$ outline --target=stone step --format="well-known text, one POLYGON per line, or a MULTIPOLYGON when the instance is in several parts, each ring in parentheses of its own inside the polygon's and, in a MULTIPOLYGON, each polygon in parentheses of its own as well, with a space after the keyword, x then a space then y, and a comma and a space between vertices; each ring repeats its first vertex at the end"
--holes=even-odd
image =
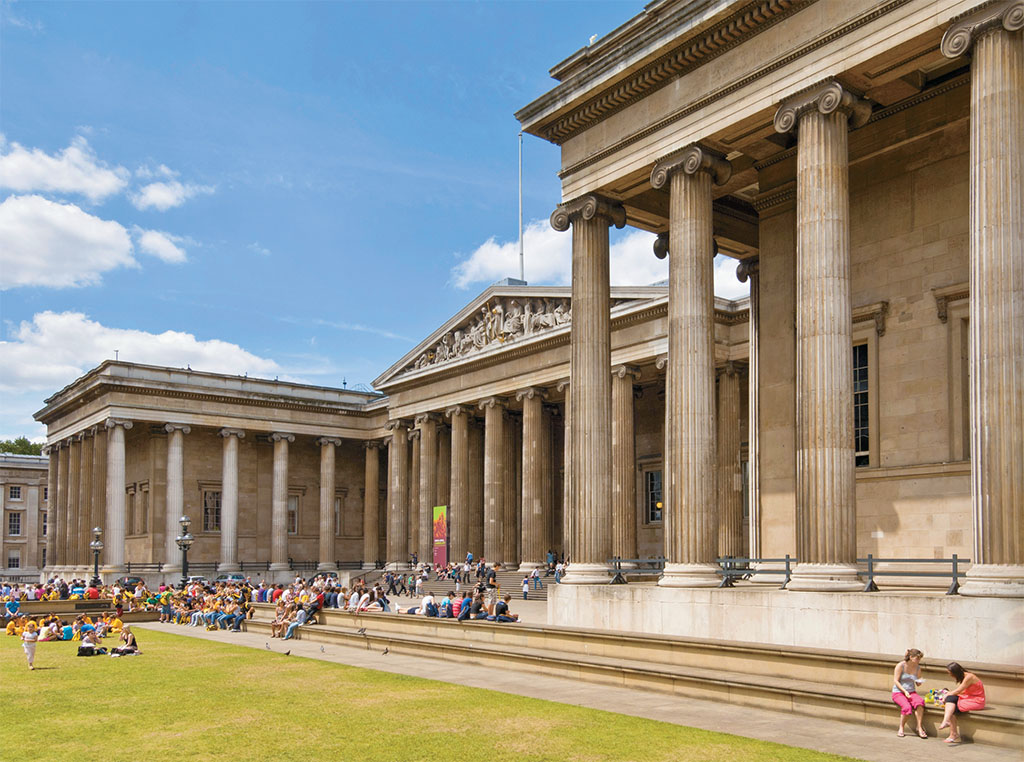
MULTIPOLYGON (((298 628, 299 639, 391 651, 447 660, 560 675, 590 682, 621 685, 685 694, 695 698, 811 715, 826 714, 832 718, 849 722, 890 727, 898 717, 885 686, 863 687, 752 673, 748 670, 726 670, 717 665, 709 667, 663 663, 653 658, 653 651, 638 659, 594 654, 582 648, 574 652, 537 645, 521 625, 481 622, 461 623, 400 615, 353 615, 341 613, 324 617, 325 623, 298 628), (434 627, 419 627, 421 618, 434 627), (439 637, 424 637, 431 630, 439 637)), ((994 704, 992 708, 965 716, 963 735, 976 742, 1015 748, 1024 734, 1024 708, 1019 706, 994 704)), ((935 725, 941 716, 941 707, 927 708, 929 731, 935 736, 935 725)), ((250 631, 269 633, 269 622, 253 620, 250 631)))

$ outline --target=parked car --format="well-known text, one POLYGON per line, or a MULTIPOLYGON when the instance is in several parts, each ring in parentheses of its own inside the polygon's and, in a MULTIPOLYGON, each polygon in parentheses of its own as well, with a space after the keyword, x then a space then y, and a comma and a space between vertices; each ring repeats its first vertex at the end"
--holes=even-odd
POLYGON ((205 576, 199 575, 190 575, 187 579, 186 584, 190 585, 196 583, 205 586, 209 584, 209 580, 205 576))
POLYGON ((125 589, 130 589, 134 590, 139 583, 145 585, 144 581, 140 576, 129 575, 117 579, 114 583, 125 589))
POLYGON ((239 573, 224 573, 215 578, 215 583, 222 583, 241 584, 246 581, 246 575, 239 573))

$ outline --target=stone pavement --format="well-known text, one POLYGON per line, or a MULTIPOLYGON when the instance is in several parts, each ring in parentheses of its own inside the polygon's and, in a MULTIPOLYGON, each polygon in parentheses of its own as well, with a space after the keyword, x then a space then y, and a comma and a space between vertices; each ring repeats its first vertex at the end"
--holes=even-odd
MULTIPOLYGON (((697 700, 655 691, 592 683, 462 663, 456 671, 444 660, 397 654, 298 640, 269 640, 263 635, 146 623, 133 626, 259 649, 266 652, 266 643, 276 655, 291 650, 291 655, 424 678, 602 710, 843 755, 872 762, 909 761, 934 762, 936 755, 964 762, 1021 762, 1021 751, 971 744, 949 747, 933 736, 924 741, 910 733, 901 740, 894 735, 898 717, 894 704, 892 731, 836 721, 697 700)), ((935 733, 932 723, 928 732, 935 733)))

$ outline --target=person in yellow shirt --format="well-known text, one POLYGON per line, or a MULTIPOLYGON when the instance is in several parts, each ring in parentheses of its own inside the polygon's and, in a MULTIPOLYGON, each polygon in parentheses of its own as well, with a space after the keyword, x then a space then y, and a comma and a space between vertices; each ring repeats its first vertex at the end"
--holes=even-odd
POLYGON ((17 623, 17 619, 11 619, 6 626, 6 635, 12 636, 16 634, 17 623))

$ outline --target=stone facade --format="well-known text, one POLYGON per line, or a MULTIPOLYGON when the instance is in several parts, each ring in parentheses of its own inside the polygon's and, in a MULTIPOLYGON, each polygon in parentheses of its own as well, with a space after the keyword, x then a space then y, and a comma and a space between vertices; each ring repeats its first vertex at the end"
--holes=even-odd
POLYGON ((36 578, 48 559, 46 552, 47 546, 49 495, 48 466, 50 458, 43 456, 0 454, 0 504, 2 508, 2 556, 0 562, 3 576, 7 578, 36 578))
POLYGON ((791 588, 829 594, 861 589, 857 565, 864 556, 972 559, 965 594, 1024 596, 1024 425, 1021 290, 1024 266, 1022 4, 1009 0, 975 5, 954 0, 689 2, 658 0, 637 17, 551 70, 560 84, 516 114, 525 130, 562 146, 562 199, 550 222, 572 238, 572 287, 492 286, 374 380, 378 395, 107 362, 48 400, 37 417, 48 425, 57 531, 47 565, 60 571, 85 564, 82 530, 99 522, 124 543, 105 558, 111 573, 132 562, 176 568, 173 536, 178 506, 194 518, 195 561, 289 573, 298 562, 312 568, 385 563, 397 569, 429 553, 429 509, 449 504, 451 558, 473 555, 530 569, 548 547, 571 557, 570 584, 608 581, 611 557, 667 557, 663 588, 713 586, 718 555, 798 559, 791 588), (608 230, 625 224, 659 234, 652 256, 670 257, 668 286, 609 288, 608 230), (751 283, 751 298, 729 303, 711 295, 711 256, 717 251, 738 259, 738 277, 751 283), (204 512, 219 495, 220 529, 204 529, 204 512))

